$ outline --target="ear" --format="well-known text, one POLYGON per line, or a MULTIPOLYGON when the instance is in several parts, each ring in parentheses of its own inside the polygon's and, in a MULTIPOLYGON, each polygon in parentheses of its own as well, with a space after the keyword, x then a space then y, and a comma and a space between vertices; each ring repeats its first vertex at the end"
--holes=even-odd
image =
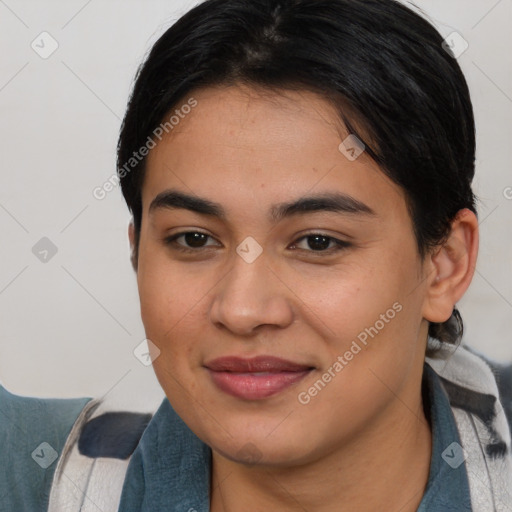
POLYGON ((469 286, 473 277, 477 259, 479 239, 478 228, 478 221, 476 216, 470 209, 464 209, 459 211, 451 226, 451 231, 446 242, 427 257, 427 288, 425 300, 423 306, 423 317, 430 322, 442 323, 449 319, 456 304, 464 294, 469 286))
POLYGON ((130 260, 133 268, 136 273, 137 271, 137 252, 135 232, 134 224, 132 219, 129 224, 128 231, 130 247, 130 260))

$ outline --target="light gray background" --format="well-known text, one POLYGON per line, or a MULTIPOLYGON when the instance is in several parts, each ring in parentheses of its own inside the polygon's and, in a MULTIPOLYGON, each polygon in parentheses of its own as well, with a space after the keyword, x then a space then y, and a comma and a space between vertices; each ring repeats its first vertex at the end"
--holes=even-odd
MULTIPOLYGON (((115 149, 118 132, 135 70, 152 43, 176 19, 197 2, 181 0, 168 1, 98 0, 50 1, 0 0, 0 112, 1 165, 0 170, 0 382, 12 393, 45 397, 102 396, 110 393, 122 405, 152 410, 164 396, 150 366, 143 366, 132 352, 145 337, 140 318, 135 276, 129 262, 127 231, 129 215, 118 188, 100 202, 91 193, 115 172, 115 149), (45 30, 58 42, 58 49, 45 60, 30 47, 45 30), (49 237, 59 251, 45 264, 32 253, 32 248, 42 237, 49 237)), ((512 72, 511 55, 512 0, 439 0, 415 2, 428 14, 444 37, 457 30, 470 45, 458 59, 470 85, 476 115, 478 144, 475 189, 480 199, 481 245, 476 275, 468 292, 459 305, 466 327, 465 341, 494 358, 512 360, 510 321, 512 314, 512 187, 512 104, 512 72)))

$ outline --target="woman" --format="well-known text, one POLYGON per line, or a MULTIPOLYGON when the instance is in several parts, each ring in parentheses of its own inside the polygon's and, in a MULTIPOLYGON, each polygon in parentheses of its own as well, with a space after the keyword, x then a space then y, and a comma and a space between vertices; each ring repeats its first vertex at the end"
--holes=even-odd
MULTIPOLYGON (((436 29, 408 8, 390 0, 208 0, 187 13, 158 40, 138 72, 118 144, 118 176, 133 219, 129 234, 151 360, 166 398, 152 418, 97 412, 97 402, 68 401, 56 468, 46 482, 31 480, 28 493, 49 493, 50 510, 71 510, 71 500, 106 510, 103 499, 122 511, 341 510, 374 511, 506 510, 512 507, 510 434, 500 390, 492 370, 482 357, 459 345, 463 323, 455 306, 471 283, 478 250, 478 224, 472 188, 475 154, 474 119, 467 84, 453 55, 436 29), (76 472, 69 459, 87 465, 110 462, 102 474, 113 479, 109 484, 91 469, 76 472)), ((33 457, 47 458, 48 448, 44 445, 33 457)))

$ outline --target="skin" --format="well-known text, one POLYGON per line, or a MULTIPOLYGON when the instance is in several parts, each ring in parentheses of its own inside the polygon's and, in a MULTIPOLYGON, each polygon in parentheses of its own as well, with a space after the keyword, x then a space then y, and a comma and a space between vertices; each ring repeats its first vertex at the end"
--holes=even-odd
MULTIPOLYGON (((156 375, 171 404, 193 432, 213 449, 211 511, 379 510, 416 511, 428 481, 431 453, 431 429, 423 410, 420 386, 429 321, 444 322, 471 282, 477 253, 478 233, 476 217, 468 210, 460 210, 447 243, 420 260, 403 191, 386 177, 365 153, 352 162, 337 149, 347 135, 332 106, 319 96, 305 91, 270 92, 244 86, 207 88, 193 92, 198 104, 149 154, 142 193, 143 216, 138 253, 137 276, 145 334, 162 351, 153 363, 156 375), (270 354, 315 368, 304 380, 265 400, 245 400, 228 395, 215 386, 203 364, 215 358, 229 355, 247 357, 270 354), (371 208, 376 215, 323 211, 296 214, 273 223, 267 215, 273 205, 331 191, 348 194, 371 208), (309 389, 348 349, 359 334, 378 320, 397 302, 403 307, 306 406, 298 402, 298 394, 309 389), (168 188, 218 203, 227 211, 225 220, 180 208, 148 208, 155 197, 168 188), (253 263, 247 263, 235 250, 248 235, 254 238, 264 251, 253 263), (319 234, 352 244, 335 252, 332 240, 319 250, 306 235, 319 234), (179 233, 199 231, 209 236, 194 246, 184 236, 168 244, 165 238, 179 233), (178 247, 189 247, 192 253, 179 252, 178 247)), ((130 238, 134 252, 134 231, 130 225, 130 238)))

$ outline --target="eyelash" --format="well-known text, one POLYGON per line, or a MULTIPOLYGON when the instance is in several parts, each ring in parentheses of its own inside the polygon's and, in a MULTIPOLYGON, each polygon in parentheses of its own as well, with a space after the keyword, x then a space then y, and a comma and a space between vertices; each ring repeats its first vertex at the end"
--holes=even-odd
MULTIPOLYGON (((316 251, 305 249, 299 249, 299 250, 318 255, 330 255, 349 248, 354 244, 320 233, 314 232, 305 235, 293 242, 292 246, 294 246, 301 241, 309 238, 316 237, 324 238, 335 244, 335 246, 325 250, 316 251)), ((192 249, 176 243, 176 240, 184 236, 191 234, 199 234, 204 235, 209 238, 214 238, 209 235, 200 231, 185 231, 173 235, 169 237, 164 238, 163 242, 174 250, 177 250, 184 253, 192 254, 196 254, 201 250, 213 246, 208 246, 192 249)))

